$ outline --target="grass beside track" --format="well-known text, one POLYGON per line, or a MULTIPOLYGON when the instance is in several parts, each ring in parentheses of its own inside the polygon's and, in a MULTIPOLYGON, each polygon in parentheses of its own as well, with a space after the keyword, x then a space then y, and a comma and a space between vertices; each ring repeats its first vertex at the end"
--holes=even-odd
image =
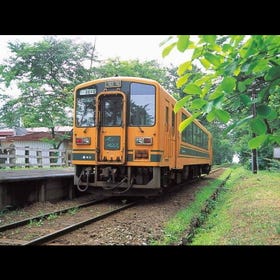
POLYGON ((258 171, 257 175, 241 167, 234 170, 229 180, 225 186, 225 191, 220 193, 215 208, 208 217, 207 221, 198 229, 196 234, 192 241, 191 245, 280 245, 280 184, 279 186, 280 172, 258 171))
POLYGON ((199 215, 201 209, 204 205, 205 201, 209 198, 221 183, 229 174, 231 170, 226 170, 219 178, 214 181, 209 185, 206 184, 204 188, 200 189, 195 196, 195 200, 191 203, 189 207, 178 212, 176 216, 167 222, 164 230, 164 234, 163 238, 159 241, 158 240, 154 241, 154 240, 149 243, 152 245, 163 245, 176 244, 180 243, 183 234, 190 224, 192 220, 195 216, 199 215))
POLYGON ((209 186, 198 191, 196 195, 195 200, 189 207, 181 211, 167 223, 164 232, 164 237, 159 241, 155 241, 150 244, 160 245, 179 244, 191 222, 194 217, 201 215, 201 210, 204 206, 206 201, 225 177, 226 178, 231 170, 231 176, 219 193, 215 201, 213 201, 214 207, 210 212, 204 221, 195 231, 195 233, 189 245, 280 245, 280 189, 279 184, 280 172, 259 171, 256 175, 242 167, 228 168, 222 175, 209 186))

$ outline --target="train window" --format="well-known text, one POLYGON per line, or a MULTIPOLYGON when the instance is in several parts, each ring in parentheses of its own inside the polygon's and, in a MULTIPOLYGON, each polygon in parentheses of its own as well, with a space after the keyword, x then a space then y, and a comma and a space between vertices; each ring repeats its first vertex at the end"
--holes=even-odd
MULTIPOLYGON (((182 132, 182 141, 193 145, 196 146, 206 149, 208 148, 208 137, 206 133, 202 130, 201 130, 199 126, 192 122, 192 123, 185 128, 182 132)), ((182 121, 186 119, 187 117, 186 115, 182 113, 182 121)))
MULTIPOLYGON (((192 141, 189 136, 193 136, 191 134, 189 135, 191 123, 187 128, 182 131, 182 140, 183 142, 187 142, 191 143, 192 141)), ((182 113, 182 121, 184 121, 187 117, 186 115, 182 113)))
POLYGON ((85 127, 94 126, 95 124, 95 93, 94 89, 82 89, 77 92, 76 105, 76 116, 75 114, 76 121, 76 125, 79 127, 85 127))
POLYGON ((102 126, 121 126, 122 122, 122 96, 119 95, 115 96, 111 95, 107 95, 103 97, 102 96, 101 102, 102 122, 102 126))
POLYGON ((175 115, 174 108, 172 108, 172 121, 171 119, 172 123, 172 126, 174 129, 175 125, 175 115))
POLYGON ((155 121, 155 87, 151 85, 144 84, 138 83, 131 83, 130 106, 130 125, 135 126, 150 126, 154 125, 155 121))
POLYGON ((165 118, 167 126, 169 122, 169 109, 167 106, 165 112, 165 118))

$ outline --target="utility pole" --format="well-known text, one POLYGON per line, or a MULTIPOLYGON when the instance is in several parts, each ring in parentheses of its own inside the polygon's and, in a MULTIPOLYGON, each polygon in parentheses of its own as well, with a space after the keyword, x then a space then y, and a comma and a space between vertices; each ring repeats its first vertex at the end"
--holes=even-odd
MULTIPOLYGON (((255 175, 257 172, 257 168, 258 170, 257 163, 257 151, 256 149, 252 149, 252 171, 255 175)), ((255 101, 256 95, 256 90, 253 86, 252 93, 252 103, 253 101, 252 108, 253 118, 257 117, 256 116, 256 105, 255 101)), ((256 135, 253 131, 253 138, 257 137, 256 136, 256 135)))

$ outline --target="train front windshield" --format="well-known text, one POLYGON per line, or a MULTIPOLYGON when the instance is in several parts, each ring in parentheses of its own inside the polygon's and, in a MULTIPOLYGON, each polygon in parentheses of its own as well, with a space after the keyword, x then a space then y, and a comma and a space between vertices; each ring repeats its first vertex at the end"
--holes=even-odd
POLYGON ((77 92, 76 111, 76 126, 79 127, 87 127, 94 126, 95 124, 95 107, 96 93, 96 89, 92 88, 88 88, 86 89, 82 89, 77 92))
MULTIPOLYGON (((129 126, 153 126, 155 123, 155 87, 152 85, 130 82, 129 103, 129 126)), ((96 114, 96 103, 97 89, 92 86, 91 87, 78 90, 76 97, 76 127, 91 127, 95 126, 96 114)), ((122 101, 120 96, 115 96, 110 95, 101 99, 102 105, 102 113, 103 125, 112 126, 121 126, 121 103, 122 101)))
POLYGON ((150 126, 154 125, 155 119, 155 87, 151 85, 136 83, 131 83, 130 106, 130 126, 150 126))

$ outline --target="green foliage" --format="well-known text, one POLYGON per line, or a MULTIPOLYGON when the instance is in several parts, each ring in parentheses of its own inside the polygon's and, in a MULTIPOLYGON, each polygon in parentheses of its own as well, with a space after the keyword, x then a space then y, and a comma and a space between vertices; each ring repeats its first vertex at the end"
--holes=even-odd
POLYGON ((67 213, 71 215, 75 215, 79 210, 79 208, 77 207, 73 207, 73 208, 68 210, 67 213))
POLYGON ((218 121, 227 124, 226 132, 230 133, 232 129, 236 129, 240 126, 244 126, 257 136, 247 142, 249 148, 259 148, 263 145, 271 145, 280 143, 279 131, 276 127, 280 125, 279 117, 280 111, 279 101, 280 79, 280 65, 278 57, 280 50, 280 35, 255 35, 251 36, 237 35, 201 35, 197 37, 185 35, 178 35, 167 39, 163 52, 163 56, 167 56, 176 45, 178 50, 182 52, 193 49, 191 59, 179 65, 177 73, 180 76, 177 81, 177 87, 182 89, 190 98, 182 96, 175 108, 175 113, 188 102, 188 108, 191 108, 191 112, 206 118, 208 122, 218 121), (252 105, 256 106, 256 119, 252 120, 252 105), (200 71, 193 71, 193 67, 198 67, 200 71), (253 91, 257 97, 252 98, 253 91))
POLYGON ((52 128, 58 125, 72 125, 72 120, 69 112, 73 106, 73 90, 76 84, 83 82, 89 79, 92 69, 88 69, 83 65, 88 64, 95 59, 94 52, 94 46, 88 43, 80 44, 76 44, 72 41, 68 39, 64 40, 58 40, 54 37, 46 37, 41 41, 33 44, 23 43, 18 41, 9 43, 8 46, 12 54, 0 67, 0 78, 8 88, 14 82, 20 91, 20 95, 17 98, 8 100, 1 109, 0 115, 2 120, 8 127, 19 126, 20 118, 25 127, 29 127, 44 126, 52 128))
POLYGON ((53 213, 49 215, 48 215, 46 219, 49 220, 53 220, 57 218, 58 218, 58 214, 57 213, 53 213))
POLYGON ((232 163, 234 153, 235 154, 236 153, 235 148, 234 142, 236 141, 230 137, 225 137, 224 138, 223 133, 225 126, 224 124, 220 124, 219 122, 215 121, 214 121, 210 123, 203 123, 212 134, 213 136, 212 142, 213 148, 213 165, 217 164, 218 165, 232 163))
POLYGON ((43 219, 42 218, 40 219, 36 219, 30 220, 29 224, 29 228, 30 227, 34 226, 39 227, 43 225, 43 219))
POLYGON ((199 113, 197 113, 189 117, 180 123, 179 128, 179 132, 182 132, 194 119, 198 117, 199 113))
POLYGON ((162 84, 171 94, 175 94, 180 92, 175 85, 178 76, 176 72, 177 68, 168 67, 164 67, 160 65, 154 60, 142 62, 138 60, 134 60, 122 61, 118 58, 111 58, 105 61, 104 61, 94 68, 94 78, 101 78, 115 76, 130 76, 146 78, 155 80, 162 84))

